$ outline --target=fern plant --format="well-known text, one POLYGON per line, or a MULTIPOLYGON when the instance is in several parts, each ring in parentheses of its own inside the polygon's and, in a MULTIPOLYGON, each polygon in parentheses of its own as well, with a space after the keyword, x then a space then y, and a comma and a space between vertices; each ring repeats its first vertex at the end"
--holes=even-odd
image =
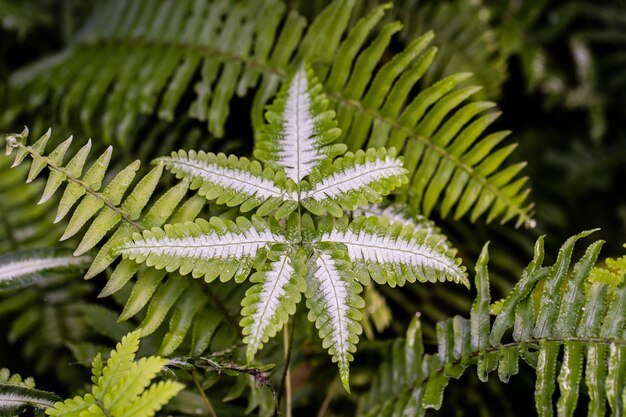
POLYGON ((584 232, 568 239, 560 250, 553 266, 543 266, 544 252, 542 236, 535 245, 535 256, 507 298, 490 306, 489 276, 487 267, 488 253, 486 245, 476 267, 477 297, 474 301, 469 319, 459 316, 437 323, 437 353, 425 354, 419 317, 415 318, 407 331, 405 340, 394 343, 370 391, 361 404, 360 415, 375 416, 407 415, 424 415, 426 409, 442 407, 444 390, 451 378, 459 378, 470 366, 475 365, 478 377, 483 382, 495 371, 503 383, 520 371, 519 361, 523 360, 536 371, 535 404, 539 416, 552 416, 555 410, 559 416, 573 416, 578 404, 582 384, 586 385, 589 400, 588 415, 605 415, 608 402, 612 415, 623 415, 626 384, 624 353, 626 342, 626 280, 613 280, 609 283, 599 281, 594 266, 604 241, 598 241, 590 245, 575 265, 570 267, 575 241, 592 233, 584 232), (384 383, 389 378, 394 378, 394 385, 384 383), (495 320, 490 319, 490 312, 495 315, 495 320))
POLYGON ((114 0, 103 3, 69 49, 47 60, 13 74, 7 96, 7 110, 0 123, 9 126, 19 116, 40 108, 51 97, 60 97, 60 105, 53 108, 54 121, 73 126, 81 123, 90 135, 95 125, 103 127, 102 137, 109 143, 116 139, 123 146, 128 146, 129 138, 145 136, 134 131, 145 123, 141 115, 153 115, 172 122, 180 107, 186 117, 207 123, 209 132, 219 137, 224 136, 225 126, 235 96, 245 96, 255 88, 251 116, 256 135, 260 135, 265 104, 303 60, 311 62, 318 75, 351 151, 369 147, 395 147, 405 158, 409 181, 399 192, 404 200, 427 215, 437 207, 443 216, 497 219, 506 222, 515 219, 518 225, 533 226, 533 205, 527 201, 529 191, 524 177, 516 178, 525 164, 519 163, 504 167, 504 160, 513 152, 515 144, 494 150, 510 133, 505 131, 483 134, 500 114, 492 110, 496 104, 487 101, 465 102, 480 91, 479 86, 462 86, 470 73, 454 73, 422 89, 416 97, 410 96, 434 60, 438 49, 429 45, 435 36, 430 32, 413 38, 403 50, 386 62, 384 53, 403 26, 397 20, 378 29, 390 5, 378 5, 360 17, 356 0, 333 0, 308 26, 304 18, 281 2, 269 1, 244 1, 231 8, 228 1, 195 2, 188 0, 174 4, 165 1, 155 4, 144 0, 130 3, 114 0), (28 101, 20 99, 24 91, 35 91, 28 101), (72 86, 65 92, 60 91, 68 82, 72 86), (190 104, 183 99, 192 96, 190 104))
POLYGON ((229 155, 181 151, 157 160, 208 199, 231 206, 240 206, 241 212, 257 211, 251 218, 238 217, 235 222, 212 218, 147 230, 115 248, 117 254, 149 266, 204 278, 207 283, 215 280, 243 282, 248 276, 255 285, 248 290, 242 304, 244 341, 247 345, 247 360, 252 361, 257 351, 284 326, 304 292, 307 299, 310 320, 315 322, 324 346, 338 365, 342 382, 348 391, 349 366, 361 330, 359 309, 365 305, 359 294, 372 277, 379 284, 402 285, 406 282, 448 280, 468 285, 463 267, 443 238, 426 230, 397 222, 392 224, 384 217, 358 217, 349 223, 343 211, 380 202, 382 197, 406 181, 406 172, 392 148, 345 153, 345 145, 333 143, 339 135, 333 112, 327 110, 328 103, 311 69, 301 68, 285 85, 266 115, 268 121, 254 154, 265 164, 229 155))
POLYGON ((92 380, 94 385, 91 392, 82 397, 77 396, 55 404, 46 410, 46 414, 51 416, 68 417, 76 416, 91 417, 151 417, 158 411, 173 397, 185 387, 181 383, 169 380, 151 384, 151 382, 169 361, 163 358, 156 356, 145 357, 135 362, 135 356, 139 346, 139 332, 133 332, 123 337, 105 364, 100 354, 95 357, 92 364, 92 380))

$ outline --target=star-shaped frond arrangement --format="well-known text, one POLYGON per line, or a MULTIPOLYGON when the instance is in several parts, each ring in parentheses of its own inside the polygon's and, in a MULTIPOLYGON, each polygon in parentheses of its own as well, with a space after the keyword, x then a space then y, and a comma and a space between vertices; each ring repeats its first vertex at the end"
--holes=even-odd
POLYGON ((394 149, 372 149, 347 152, 344 144, 335 142, 341 134, 320 84, 310 68, 301 67, 288 81, 266 113, 266 122, 254 151, 256 160, 203 152, 181 151, 157 160, 179 177, 189 180, 190 187, 206 198, 233 207, 238 206, 243 215, 232 221, 217 218, 164 226, 135 235, 116 250, 119 254, 146 265, 203 278, 208 282, 234 279, 238 283, 248 279, 253 283, 242 303, 242 325, 248 361, 252 361, 258 350, 282 329, 304 294, 309 312, 309 320, 315 323, 324 347, 338 364, 342 383, 349 391, 349 363, 353 358, 361 331, 362 285, 368 285, 371 279, 380 284, 402 285, 406 282, 451 281, 469 285, 464 267, 438 230, 419 222, 390 221, 386 216, 360 216, 349 222, 347 211, 370 207, 381 202, 383 197, 407 182, 407 172, 394 149))

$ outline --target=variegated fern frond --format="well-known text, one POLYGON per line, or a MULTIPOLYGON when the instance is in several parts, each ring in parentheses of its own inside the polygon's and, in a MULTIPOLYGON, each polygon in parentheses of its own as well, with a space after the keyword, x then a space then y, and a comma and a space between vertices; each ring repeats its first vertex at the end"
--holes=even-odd
MULTIPOLYGON (((191 118, 207 122, 209 131, 221 138, 234 96, 244 96, 253 90, 252 121, 259 139, 263 138, 263 107, 303 61, 312 62, 329 102, 328 108, 336 111, 348 148, 354 152, 363 147, 393 147, 404 157, 410 184, 398 192, 402 198, 427 215, 439 204, 441 215, 468 216, 474 220, 486 214, 487 221, 516 219, 518 224, 533 226, 532 205, 526 202, 528 194, 524 178, 516 178, 524 164, 502 166, 514 147, 495 148, 509 132, 482 133, 499 117, 492 102, 465 102, 481 89, 473 86, 459 87, 470 74, 457 72, 423 88, 416 96, 410 95, 435 58, 436 48, 428 46, 434 35, 429 32, 412 40, 390 60, 382 55, 404 27, 397 21, 382 26, 389 5, 376 6, 363 15, 355 0, 334 0, 308 26, 304 18, 277 1, 243 1, 231 7, 229 0, 166 2, 110 0, 97 10, 71 48, 12 75, 7 103, 14 103, 4 115, 3 125, 8 125, 19 115, 39 108, 47 96, 60 97, 60 117, 67 125, 76 113, 90 135, 92 125, 102 126, 105 140, 133 137, 128 132, 138 124, 141 115, 153 115, 172 121, 182 108, 191 118), (31 101, 19 99, 32 90, 31 101)), ((315 141, 329 141, 336 133, 323 118, 310 124, 291 127, 287 135, 304 134, 311 129, 321 129, 315 141)), ((307 161, 303 172, 288 171, 287 178, 301 176, 317 162, 317 156, 300 147, 298 154, 307 161)), ((270 113, 276 114, 283 105, 312 106, 323 105, 314 98, 310 101, 277 103, 270 113)), ((332 155, 340 149, 330 145, 321 154, 332 155)), ((306 91, 306 84, 292 83, 294 91, 306 91)), ((289 119, 301 110, 293 110, 289 119)))
POLYGON ((156 227, 118 245, 114 253, 158 269, 201 277, 208 283, 219 277, 222 282, 235 277, 236 283, 245 280, 253 269, 258 271, 253 277, 258 284, 249 290, 243 302, 243 322, 248 361, 286 322, 304 291, 310 312, 309 319, 315 322, 324 346, 339 365, 341 380, 348 391, 349 365, 361 330, 359 309, 365 305, 359 294, 370 279, 393 286, 416 281, 455 281, 468 285, 464 269, 442 236, 410 224, 390 223, 384 219, 358 217, 349 224, 343 210, 368 206, 406 182, 406 172, 393 150, 378 149, 342 154, 346 147, 331 143, 337 138, 333 111, 328 111, 319 83, 311 69, 300 68, 284 87, 268 116, 264 139, 259 142, 261 153, 257 152, 271 167, 230 156, 181 151, 157 160, 184 179, 202 195, 219 203, 243 207, 245 211, 259 206, 255 215, 225 222, 216 218, 156 227), (320 218, 313 219, 309 213, 302 214, 302 207, 320 218), (287 221, 276 222, 273 218, 282 219, 289 214, 287 221), (267 222, 261 217, 274 213, 267 222), (267 264, 267 253, 273 257, 267 264))
POLYGON ((540 416, 552 416, 555 409, 560 416, 573 416, 585 383, 588 396, 587 406, 589 415, 606 415, 608 406, 614 415, 623 414, 626 389, 626 370, 623 359, 626 352, 626 284, 622 281, 618 285, 596 282, 592 270, 604 241, 593 242, 574 266, 570 266, 575 243, 592 232, 583 232, 567 240, 561 248, 553 266, 544 266, 543 237, 535 245, 535 256, 507 298, 499 304, 493 321, 490 317, 489 309, 490 299, 487 247, 485 247, 476 267, 476 286, 478 293, 472 307, 469 319, 459 316, 437 323, 437 353, 425 355, 419 318, 415 319, 409 328, 404 342, 394 343, 390 353, 390 360, 383 364, 368 394, 360 405, 360 415, 383 416, 409 414, 420 416, 429 408, 439 409, 443 400, 443 392, 451 378, 458 378, 472 365, 476 365, 478 378, 484 382, 494 370, 503 383, 520 371, 519 360, 523 360, 536 370, 535 405, 540 416), (383 383, 393 377, 394 384, 383 383))
POLYGON ((8 253, 0 256, 0 292, 3 291, 24 288, 44 279, 48 276, 57 273, 79 272, 87 269, 94 257, 85 255, 76 257, 72 255, 73 251, 66 249, 41 248, 37 249, 25 250, 8 253))
POLYGON ((58 396, 50 392, 35 389, 35 381, 30 377, 23 380, 19 374, 11 374, 8 369, 4 368, 0 370, 0 415, 10 417, 18 416, 29 410, 37 410, 41 412, 48 408, 53 406, 55 402, 59 400, 58 396))
POLYGON ((60 417, 80 416, 91 417, 113 416, 120 417, 151 417, 183 389, 184 385, 171 380, 167 380, 156 383, 150 383, 169 361, 157 356, 144 357, 137 361, 134 360, 139 346, 139 332, 133 332, 123 337, 121 341, 111 353, 109 359, 104 363, 99 353, 93 360, 92 367, 92 380, 94 384, 91 392, 82 397, 77 396, 55 404, 46 410, 47 415, 60 417))

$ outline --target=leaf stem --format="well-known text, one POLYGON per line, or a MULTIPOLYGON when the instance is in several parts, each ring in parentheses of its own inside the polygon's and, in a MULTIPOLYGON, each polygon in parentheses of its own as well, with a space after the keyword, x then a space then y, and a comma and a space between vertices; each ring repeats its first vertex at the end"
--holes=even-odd
POLYGON ((327 392, 323 402, 318 412, 317 417, 324 417, 329 408, 330 404, 336 393, 338 386, 338 381, 339 380, 335 379, 329 388, 327 392))
POLYGON ((293 341, 293 336, 295 325, 295 316, 293 316, 291 320, 291 332, 288 331, 289 322, 285 324, 283 334, 283 343, 285 354, 285 365, 281 379, 281 383, 278 395, 277 406, 276 410, 279 410, 284 391, 286 399, 286 411, 285 413, 287 417, 292 417, 292 397, 290 373, 290 364, 293 341))
POLYGON ((217 417, 217 416, 212 406, 210 401, 206 395, 200 384, 198 380, 197 373, 194 369, 191 374, 195 385, 203 400, 208 411, 211 416, 212 417, 217 417))

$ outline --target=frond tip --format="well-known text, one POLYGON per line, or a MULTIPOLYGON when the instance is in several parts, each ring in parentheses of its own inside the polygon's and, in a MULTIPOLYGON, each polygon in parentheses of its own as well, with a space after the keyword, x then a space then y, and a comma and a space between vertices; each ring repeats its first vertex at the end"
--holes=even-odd
POLYGON ((308 287, 306 292, 307 304, 309 311, 309 320, 314 322, 319 331, 319 335, 323 342, 323 347, 328 349, 333 361, 338 363, 340 378, 345 389, 349 394, 349 362, 353 360, 352 353, 356 351, 356 345, 362 330, 360 322, 361 316, 359 309, 364 307, 364 301, 358 294, 363 290, 350 269, 350 263, 346 253, 342 250, 329 244, 327 249, 321 251, 311 259, 307 281, 308 287))
POLYGON ((336 127, 335 112, 328 109, 328 100, 322 92, 322 87, 312 69, 301 67, 285 84, 265 115, 269 123, 263 126, 254 153, 257 158, 286 172, 287 177, 298 183, 326 158, 333 158, 345 152, 346 144, 331 144, 342 132, 336 127))

